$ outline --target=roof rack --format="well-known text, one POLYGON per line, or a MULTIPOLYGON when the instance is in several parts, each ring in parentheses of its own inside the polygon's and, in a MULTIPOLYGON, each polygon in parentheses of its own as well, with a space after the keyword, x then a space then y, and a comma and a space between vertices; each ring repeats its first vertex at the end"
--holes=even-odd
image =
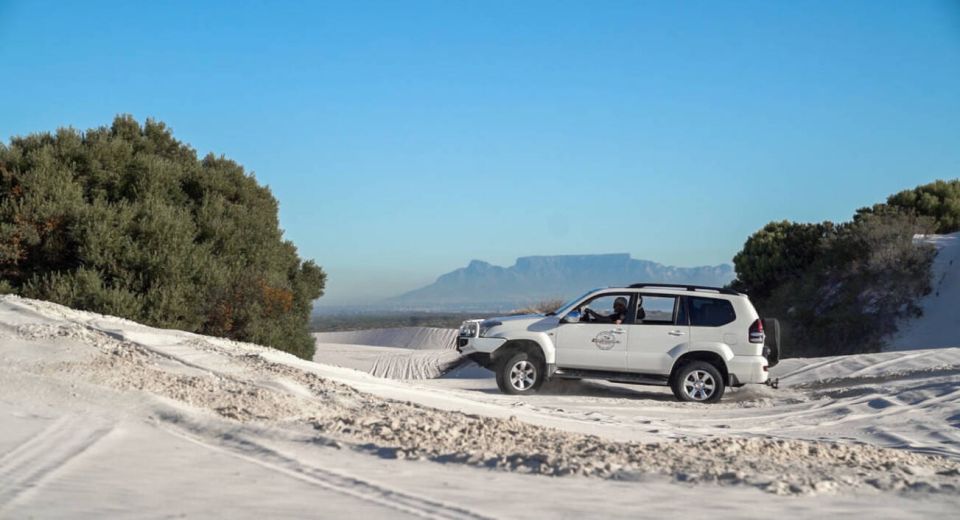
POLYGON ((736 295, 742 295, 742 293, 728 288, 680 284, 656 283, 636 283, 628 286, 630 288, 638 288, 655 287, 679 289, 683 289, 687 291, 696 291, 700 290, 715 291, 721 294, 736 295))

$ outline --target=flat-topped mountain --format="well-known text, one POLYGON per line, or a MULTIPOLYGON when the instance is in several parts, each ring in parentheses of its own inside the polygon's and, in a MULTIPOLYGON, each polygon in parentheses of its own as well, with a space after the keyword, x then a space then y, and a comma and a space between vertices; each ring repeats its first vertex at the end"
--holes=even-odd
POLYGON ((567 299, 593 288, 611 285, 625 285, 638 282, 682 283, 719 286, 729 283, 736 275, 730 264, 696 267, 673 267, 646 260, 632 259, 629 254, 598 254, 594 255, 531 256, 518 258, 514 266, 502 267, 479 260, 473 260, 465 267, 440 276, 433 284, 387 300, 390 305, 426 309, 455 308, 495 310, 516 308, 543 300, 556 298, 567 299))

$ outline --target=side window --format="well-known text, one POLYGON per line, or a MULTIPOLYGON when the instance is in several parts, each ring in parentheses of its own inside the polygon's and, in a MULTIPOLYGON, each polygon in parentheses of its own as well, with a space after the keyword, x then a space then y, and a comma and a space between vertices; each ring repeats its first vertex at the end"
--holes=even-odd
POLYGON ((736 315, 732 305, 728 300, 712 298, 698 297, 689 297, 689 307, 690 321, 692 326, 699 326, 718 327, 735 321, 736 315))
POLYGON ((638 301, 637 315, 636 324, 673 324, 675 308, 678 298, 671 296, 649 295, 642 295, 638 301))
POLYGON ((628 315, 629 305, 631 298, 631 294, 627 293, 609 293, 595 297, 580 305, 578 307, 584 315, 580 321, 583 322, 612 322, 616 319, 623 319, 628 315), (618 317, 618 312, 622 312, 621 317, 618 317), (585 310, 589 307, 590 311, 585 310))

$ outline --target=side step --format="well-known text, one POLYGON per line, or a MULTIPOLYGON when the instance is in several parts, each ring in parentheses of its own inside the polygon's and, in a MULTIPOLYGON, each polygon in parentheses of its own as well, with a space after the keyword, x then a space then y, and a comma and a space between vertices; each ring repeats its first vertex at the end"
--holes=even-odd
POLYGON ((619 383, 650 385, 663 386, 669 386, 668 376, 621 372, 592 370, 563 368, 559 368, 554 372, 553 377, 568 379, 601 379, 619 383))

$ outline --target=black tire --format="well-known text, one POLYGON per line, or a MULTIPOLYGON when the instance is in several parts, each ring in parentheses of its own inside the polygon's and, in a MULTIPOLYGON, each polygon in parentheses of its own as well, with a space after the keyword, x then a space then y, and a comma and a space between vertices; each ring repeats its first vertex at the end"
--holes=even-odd
POLYGON ((526 352, 518 352, 507 357, 504 361, 497 364, 496 377, 498 387, 503 393, 513 395, 525 395, 535 393, 543 384, 545 377, 545 367, 542 359, 526 352))
POLYGON ((724 382, 719 370, 713 364, 703 361, 692 361, 679 368, 671 381, 671 388, 677 400, 689 402, 716 403, 722 398, 725 388, 724 382))
POLYGON ((496 362, 489 367, 495 374, 495 378, 497 386, 501 393, 508 394, 508 389, 506 388, 505 381, 501 374, 504 365, 506 360, 501 360, 496 362))

